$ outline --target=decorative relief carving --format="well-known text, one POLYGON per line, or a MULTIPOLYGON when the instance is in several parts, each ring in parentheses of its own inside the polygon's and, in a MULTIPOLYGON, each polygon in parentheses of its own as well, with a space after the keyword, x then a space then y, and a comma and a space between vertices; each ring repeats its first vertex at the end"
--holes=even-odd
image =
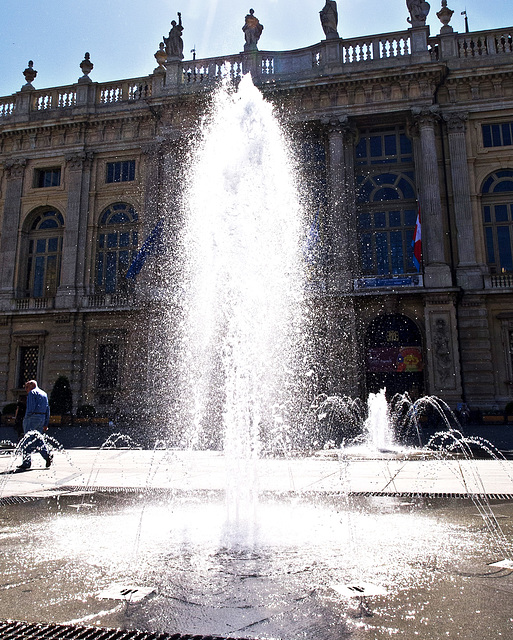
POLYGON ((439 109, 437 105, 432 105, 427 107, 416 107, 412 108, 411 112, 413 117, 414 122, 419 128, 428 127, 433 127, 435 123, 440 117, 439 109))
POLYGON ((65 156, 65 160, 69 169, 72 170, 80 170, 84 168, 93 161, 94 154, 91 152, 81 152, 79 153, 69 154, 65 156))
POLYGON ((468 119, 468 113, 462 112, 452 112, 443 114, 443 118, 447 125, 448 133, 456 133, 465 132, 466 128, 466 122, 468 119))
POLYGON ((22 178, 24 174, 24 170, 27 163, 26 159, 19 158, 17 159, 8 159, 4 162, 4 166, 6 173, 8 179, 18 179, 22 178))
POLYGON ((440 389, 449 386, 453 386, 447 384, 450 378, 453 369, 452 362, 452 358, 450 344, 450 335, 449 326, 447 320, 438 315, 434 323, 433 343, 434 359, 434 365, 440 389))

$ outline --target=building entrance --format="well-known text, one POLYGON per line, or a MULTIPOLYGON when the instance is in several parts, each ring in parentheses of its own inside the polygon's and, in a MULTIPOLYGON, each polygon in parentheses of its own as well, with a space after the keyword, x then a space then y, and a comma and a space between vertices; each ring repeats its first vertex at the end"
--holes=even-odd
POLYGON ((368 393, 377 393, 381 388, 386 388, 388 398, 397 393, 407 393, 414 399, 422 395, 424 386, 423 359, 423 354, 421 333, 415 323, 406 316, 399 314, 381 315, 373 320, 366 331, 365 342, 366 364, 366 384, 368 393))

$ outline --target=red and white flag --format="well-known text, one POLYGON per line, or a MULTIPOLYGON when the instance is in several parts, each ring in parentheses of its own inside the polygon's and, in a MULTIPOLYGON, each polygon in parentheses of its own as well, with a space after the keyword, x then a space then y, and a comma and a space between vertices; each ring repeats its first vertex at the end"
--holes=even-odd
POLYGON ((420 204, 418 210, 418 211, 412 244, 413 250, 413 262, 418 272, 420 272, 421 261, 422 257, 421 227, 420 210, 420 204))

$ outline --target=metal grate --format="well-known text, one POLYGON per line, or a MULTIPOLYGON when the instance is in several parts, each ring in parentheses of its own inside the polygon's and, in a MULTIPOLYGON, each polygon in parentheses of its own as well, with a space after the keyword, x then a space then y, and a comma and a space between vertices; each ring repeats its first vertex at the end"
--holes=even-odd
POLYGON ((155 633, 133 630, 111 629, 106 628, 51 624, 33 624, 16 621, 0 621, 0 640, 227 640, 229 639, 216 636, 186 635, 163 633, 155 633))
MULTIPOLYGON (((342 490, 338 494, 351 497, 384 497, 407 498, 427 498, 460 499, 502 500, 507 501, 513 500, 513 493, 475 493, 453 492, 425 491, 350 491, 346 492, 342 490)), ((81 492, 88 491, 92 493, 111 493, 122 494, 137 493, 164 495, 166 494, 175 495, 175 491, 161 488, 141 487, 82 486, 66 485, 58 488, 62 492, 81 492)), ((304 491, 304 495, 315 494, 315 492, 304 491)))

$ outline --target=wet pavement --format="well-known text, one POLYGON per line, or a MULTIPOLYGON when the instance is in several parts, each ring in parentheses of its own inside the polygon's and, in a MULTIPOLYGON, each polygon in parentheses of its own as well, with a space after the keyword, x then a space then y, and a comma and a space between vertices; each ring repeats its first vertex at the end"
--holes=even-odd
POLYGON ((443 637, 481 640, 513 636, 513 569, 492 564, 513 557, 513 462, 496 460, 352 459, 328 452, 306 458, 261 460, 249 474, 257 479, 260 495, 241 493, 243 505, 226 505, 225 488, 230 466, 220 453, 204 452, 76 449, 56 452, 53 466, 46 471, 42 458, 34 455, 32 471, 11 474, 19 460, 7 453, 0 456, 0 572, 0 619, 138 629, 155 632, 289 640, 383 639, 392 637, 437 640, 443 637))

